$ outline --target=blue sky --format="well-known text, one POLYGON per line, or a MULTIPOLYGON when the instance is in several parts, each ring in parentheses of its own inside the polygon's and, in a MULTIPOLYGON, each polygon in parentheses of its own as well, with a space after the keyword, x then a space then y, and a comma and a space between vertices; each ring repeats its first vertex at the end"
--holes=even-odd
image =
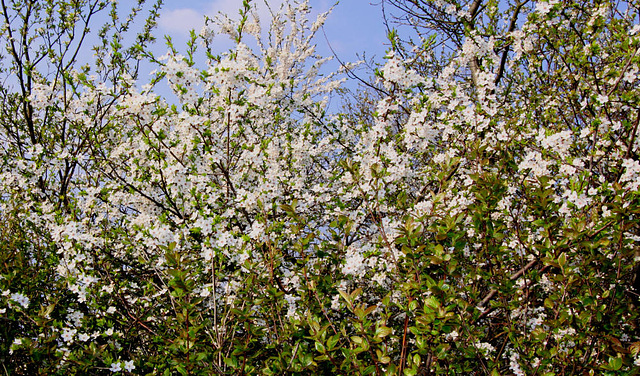
MULTIPOLYGON (((333 11, 326 22, 324 28, 328 40, 321 33, 316 41, 319 53, 323 56, 331 55, 330 45, 342 61, 357 61, 356 53, 366 53, 367 58, 375 57, 375 61, 381 62, 388 46, 385 29, 380 5, 374 5, 368 0, 344 0, 336 4, 335 1, 321 0, 309 0, 313 15, 329 10, 335 4, 333 11)), ((158 34, 164 34, 171 35, 177 47, 184 46, 190 29, 195 29, 198 33, 203 24, 203 15, 213 16, 219 12, 225 13, 237 18, 239 8, 242 4, 242 0, 191 0, 187 1, 167 0, 164 5, 159 22, 158 34)), ((264 27, 269 16, 263 0, 253 0, 259 8, 260 18, 264 27)), ((283 0, 268 0, 272 9, 278 9, 283 0)))

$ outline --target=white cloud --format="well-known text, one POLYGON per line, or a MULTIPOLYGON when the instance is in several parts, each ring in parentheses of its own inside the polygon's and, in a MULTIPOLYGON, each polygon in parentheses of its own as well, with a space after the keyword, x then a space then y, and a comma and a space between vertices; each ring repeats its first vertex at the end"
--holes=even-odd
MULTIPOLYGON (((241 6, 241 2, 237 0, 216 0, 208 5, 206 14, 212 17, 220 13, 227 14, 233 19, 239 19, 239 10, 241 6)), ((257 6, 257 13, 262 23, 266 26, 270 20, 271 16, 267 6, 266 6, 264 1, 253 1, 254 5, 257 6)), ((284 0, 270 0, 269 5, 272 11, 276 13, 284 2, 284 0)))
POLYGON ((197 31, 198 33, 204 24, 204 14, 203 12, 188 8, 184 8, 182 9, 175 9, 162 12, 161 16, 158 21, 159 27, 165 32, 188 34, 192 29, 197 31))
MULTIPOLYGON (((231 19, 239 19, 239 10, 242 4, 239 0, 215 0, 215 1, 206 3, 207 2, 199 3, 197 8, 182 8, 162 11, 158 24, 162 31, 168 33, 175 33, 187 35, 191 29, 199 32, 204 24, 204 15, 213 18, 220 13, 227 14, 231 19)), ((270 12, 264 1, 254 1, 255 6, 257 6, 257 13, 263 27, 268 27, 271 16, 270 12)), ((285 0, 269 0, 269 6, 274 13, 278 12, 285 0)))

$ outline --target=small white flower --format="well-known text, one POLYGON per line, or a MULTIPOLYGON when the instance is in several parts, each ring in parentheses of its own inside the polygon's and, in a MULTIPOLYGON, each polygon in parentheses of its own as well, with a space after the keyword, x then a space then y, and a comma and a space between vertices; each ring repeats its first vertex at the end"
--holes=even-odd
POLYGON ((456 341, 459 336, 459 334, 456 330, 452 331, 452 332, 445 335, 445 339, 452 341, 456 341))
POLYGON ((109 314, 112 314, 116 312, 116 308, 112 306, 110 306, 107 310, 106 312, 109 314))
POLYGON ((22 345, 22 339, 18 338, 16 338, 13 342, 10 348, 9 353, 9 354, 13 354, 14 350, 19 348, 20 345, 22 345))
POLYGON ((67 342, 71 342, 73 339, 77 331, 78 330, 65 327, 64 329, 63 327, 63 332, 61 336, 64 341, 67 342))
POLYGON ((476 348, 479 350, 487 357, 492 353, 495 352, 495 347, 488 343, 484 342, 480 342, 475 344, 476 348))
POLYGON ((596 99, 597 99, 598 102, 602 104, 605 104, 609 102, 608 96, 602 94, 598 94, 596 99))
POLYGON ((340 295, 334 295, 331 302, 331 309, 335 310, 339 310, 340 308, 340 295))
POLYGON ((535 11, 539 13, 541 15, 545 15, 548 13, 549 13, 553 6, 554 5, 548 2, 541 1, 536 4, 536 6, 535 11))
POLYGON ((22 294, 18 293, 15 293, 11 294, 11 300, 18 304, 24 308, 28 308, 30 302, 29 298, 22 294))
POLYGON ((112 363, 110 369, 110 371, 115 372, 120 372, 122 370, 121 363, 119 362, 115 363, 112 363))
POLYGON ((135 367, 133 360, 129 360, 124 362, 124 368, 127 372, 131 372, 135 367))
POLYGON ((114 289, 113 285, 108 285, 110 286, 104 286, 101 288, 101 292, 102 291, 109 293, 113 292, 113 287, 114 289))
POLYGON ((209 287, 206 286, 202 288, 199 294, 201 298, 202 297, 207 297, 211 295, 211 291, 209 287))

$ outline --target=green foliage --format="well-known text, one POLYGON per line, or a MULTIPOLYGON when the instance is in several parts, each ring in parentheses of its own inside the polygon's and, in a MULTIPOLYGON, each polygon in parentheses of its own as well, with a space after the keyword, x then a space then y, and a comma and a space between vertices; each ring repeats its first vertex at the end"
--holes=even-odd
POLYGON ((0 232, 0 361, 3 373, 20 375, 107 374, 183 375, 305 374, 409 375, 446 374, 634 375, 640 372, 639 283, 640 202, 639 121, 640 27, 634 24, 640 4, 601 1, 475 2, 392 0, 401 22, 410 22, 415 34, 404 38, 401 25, 389 28, 391 47, 386 63, 375 70, 378 81, 333 117, 323 96, 334 93, 338 83, 320 75, 310 40, 323 22, 308 24, 306 2, 278 12, 266 38, 261 32, 250 1, 243 1, 239 22, 223 16, 212 21, 237 44, 231 51, 214 57, 211 29, 192 34, 183 58, 169 40, 169 54, 159 59, 148 51, 160 4, 152 5, 143 30, 128 48, 122 39, 144 7, 142 1, 123 22, 113 2, 3 2, 3 74, 16 74, 20 83, 1 87, 0 232), (94 63, 80 67, 73 32, 88 34, 89 17, 109 10, 94 63), (177 105, 153 94, 153 86, 135 87, 140 57, 160 66, 151 84, 166 80, 177 98, 177 105), (206 68, 198 68, 199 44, 207 56, 206 68))

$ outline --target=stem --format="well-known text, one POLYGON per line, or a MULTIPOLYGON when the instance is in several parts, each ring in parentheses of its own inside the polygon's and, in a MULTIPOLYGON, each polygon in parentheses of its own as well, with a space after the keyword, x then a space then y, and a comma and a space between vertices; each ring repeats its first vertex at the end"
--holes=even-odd
MULTIPOLYGON (((403 336, 401 354, 399 370, 399 374, 402 375, 404 367, 406 355, 408 326, 409 318, 408 313, 405 313, 405 319, 403 329, 403 336)), ((409 304, 413 299, 414 298, 410 297, 409 296, 409 304)))

